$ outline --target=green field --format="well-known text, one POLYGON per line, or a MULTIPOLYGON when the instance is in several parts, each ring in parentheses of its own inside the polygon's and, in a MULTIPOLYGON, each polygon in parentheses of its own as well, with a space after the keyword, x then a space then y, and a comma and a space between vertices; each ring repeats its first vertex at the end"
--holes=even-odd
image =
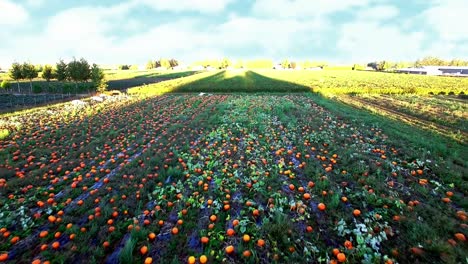
MULTIPOLYGON (((462 263, 466 261, 468 226, 468 190, 467 105, 465 96, 468 79, 353 71, 261 71, 236 70, 175 74, 174 79, 128 88, 128 96, 111 97, 101 102, 86 100, 79 105, 68 103, 0 116, 0 253, 7 254, 10 263, 28 263, 37 259, 59 263, 97 262, 102 263, 185 263, 207 259, 208 263, 385 263, 462 263)), ((127 80, 145 78, 130 73, 108 78, 127 80)), ((152 79, 164 76, 149 74, 152 79)))

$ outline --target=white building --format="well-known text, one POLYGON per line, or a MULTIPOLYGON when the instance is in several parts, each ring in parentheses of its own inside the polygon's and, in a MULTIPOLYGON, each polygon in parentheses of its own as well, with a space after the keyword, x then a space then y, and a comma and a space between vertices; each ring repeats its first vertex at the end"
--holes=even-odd
POLYGON ((468 76, 468 67, 464 66, 425 66, 421 67, 417 67, 419 68, 413 67, 397 69, 396 72, 403 73, 412 74, 433 75, 439 75, 460 76, 468 76))

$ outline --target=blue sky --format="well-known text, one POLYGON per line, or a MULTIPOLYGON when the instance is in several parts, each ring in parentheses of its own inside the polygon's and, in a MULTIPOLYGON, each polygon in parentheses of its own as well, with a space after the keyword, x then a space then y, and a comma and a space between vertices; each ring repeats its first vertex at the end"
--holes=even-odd
POLYGON ((148 59, 175 58, 188 63, 196 60, 227 57, 232 59, 269 58, 279 61, 285 58, 292 60, 318 60, 339 63, 365 62, 375 60, 414 60, 422 56, 431 55, 448 59, 455 58, 468 59, 468 0, 241 0, 136 0, 120 1, 102 0, 98 1, 86 0, 78 1, 66 0, 0 0, 0 27, 3 33, 0 42, 0 66, 8 65, 14 61, 30 61, 34 63, 54 63, 61 58, 68 60, 73 57, 82 57, 101 64, 144 64, 148 59))

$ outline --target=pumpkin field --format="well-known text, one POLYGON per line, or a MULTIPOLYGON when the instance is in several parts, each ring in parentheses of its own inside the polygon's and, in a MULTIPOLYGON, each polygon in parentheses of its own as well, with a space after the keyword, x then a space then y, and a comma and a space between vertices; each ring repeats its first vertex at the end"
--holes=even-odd
POLYGON ((285 72, 217 71, 182 75, 178 78, 129 89, 128 93, 99 102, 91 101, 78 105, 67 103, 0 115, 0 263, 387 263, 466 263, 468 254, 468 232, 467 123, 466 100, 455 96, 465 91, 467 79, 352 72, 285 72), (415 103, 429 106, 425 108, 415 107, 415 103))

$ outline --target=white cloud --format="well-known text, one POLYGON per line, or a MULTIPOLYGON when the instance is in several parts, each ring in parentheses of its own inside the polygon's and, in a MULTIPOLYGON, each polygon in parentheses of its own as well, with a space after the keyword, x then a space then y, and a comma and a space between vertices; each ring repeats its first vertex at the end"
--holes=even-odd
POLYGON ((28 18, 28 12, 20 5, 8 0, 0 0, 0 11, 1 9, 0 18, 0 26, 9 26, 18 25, 24 23, 28 18))
POLYGON ((197 1, 189 0, 176 0, 178 1, 170 0, 134 0, 137 2, 145 4, 153 9, 157 11, 168 11, 177 12, 190 11, 194 11, 202 13, 213 13, 223 11, 227 5, 234 0, 195 0, 197 1))
POLYGON ((400 11, 397 7, 389 5, 379 5, 381 6, 369 7, 371 8, 366 8, 356 13, 356 17, 362 20, 370 19, 373 20, 383 20, 393 18, 398 15, 400 11))
POLYGON ((323 16, 334 12, 341 11, 356 7, 367 6, 371 0, 345 0, 347 1, 339 0, 256 0, 253 6, 253 12, 255 15, 273 18, 276 17, 286 17, 291 18, 291 17, 303 19, 307 19, 311 16, 323 16))
POLYGON ((436 31, 443 40, 448 41, 453 41, 468 40, 468 1, 464 0, 446 0, 442 1, 434 1, 434 6, 426 10, 422 15, 432 29, 436 31))
POLYGON ((29 7, 38 7, 42 6, 45 2, 45 0, 26 0, 26 5, 29 7))
MULTIPOLYGON (((207 58, 219 58, 225 56, 238 57, 267 57, 275 59, 281 59, 300 54, 298 59, 313 58, 321 55, 328 60, 339 58, 343 61, 353 62, 370 61, 378 59, 403 60, 410 60, 427 55, 454 57, 462 52, 461 46, 464 29, 434 36, 427 31, 427 21, 420 25, 415 23, 438 8, 446 7, 443 2, 419 16, 417 20, 408 17, 391 24, 380 22, 399 16, 399 9, 391 5, 367 7, 363 3, 383 3, 385 0, 370 0, 358 1, 316 0, 312 8, 309 1, 257 0, 253 7, 253 16, 240 15, 235 13, 227 14, 224 22, 210 23, 206 17, 176 18, 169 22, 161 24, 152 24, 135 16, 129 18, 130 12, 136 8, 151 5, 151 9, 159 10, 156 15, 164 11, 179 12, 185 11, 200 12, 207 16, 211 12, 225 9, 230 0, 199 2, 206 4, 192 5, 193 1, 184 0, 176 3, 167 1, 132 0, 108 7, 98 6, 88 6, 64 10, 48 18, 44 26, 33 33, 15 35, 0 44, 0 63, 10 63, 15 60, 20 61, 30 60, 35 63, 54 63, 60 58, 67 60, 73 56, 86 58, 92 62, 103 63, 144 63, 149 59, 168 57, 189 61, 207 58), (353 21, 345 23, 341 21, 335 22, 329 15, 337 11, 349 11, 356 10, 353 21), (448 39, 458 39, 458 43, 448 39), (282 15, 273 15, 278 11, 282 15), (404 28, 401 21, 406 21, 404 28)), ((432 29, 442 31, 443 26, 439 24, 432 29)), ((0 0, 0 4, 7 2, 0 0)))
POLYGON ((340 33, 340 38, 337 43, 337 48, 348 58, 353 61, 361 62, 386 59, 389 60, 402 60, 415 59, 422 55, 422 42, 424 38, 424 34, 420 32, 408 33, 401 32, 399 28, 395 26, 382 26, 375 22, 363 21, 356 21, 342 26, 340 33))

